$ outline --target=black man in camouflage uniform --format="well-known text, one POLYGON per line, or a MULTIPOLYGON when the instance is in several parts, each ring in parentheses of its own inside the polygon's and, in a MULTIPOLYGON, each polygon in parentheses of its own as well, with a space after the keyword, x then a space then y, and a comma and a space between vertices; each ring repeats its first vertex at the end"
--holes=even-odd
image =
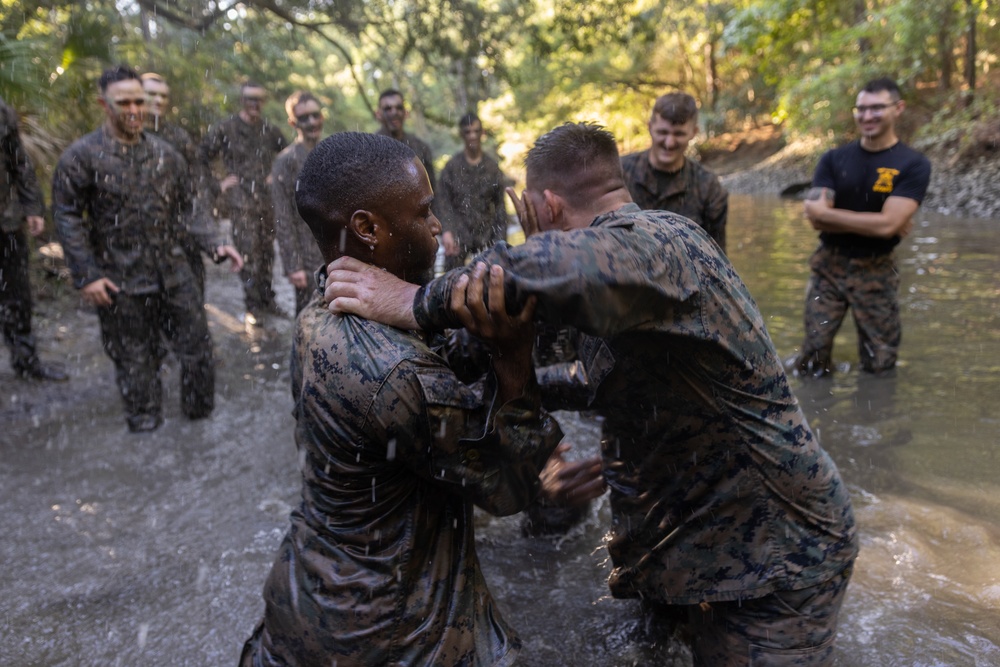
MULTIPOLYGON (((498 515, 520 511, 539 489, 538 474, 561 436, 558 426, 543 412, 531 367, 532 330, 530 309, 512 318, 505 312, 501 272, 490 276, 491 309, 486 313, 480 278, 456 291, 455 311, 466 326, 497 326, 477 331, 496 344, 492 370, 483 387, 464 386, 422 335, 356 317, 331 315, 317 298, 298 316, 292 356, 292 389, 303 480, 302 498, 265 585, 265 616, 243 648, 241 667, 313 666, 364 667, 379 665, 456 667, 511 665, 521 643, 500 615, 479 568, 474 545, 473 503, 498 515)), ((364 258, 401 279, 422 281, 433 267, 440 224, 429 209, 433 196, 426 172, 411 149, 379 134, 338 133, 321 142, 308 157, 299 178, 298 208, 328 260, 343 255, 364 258)))

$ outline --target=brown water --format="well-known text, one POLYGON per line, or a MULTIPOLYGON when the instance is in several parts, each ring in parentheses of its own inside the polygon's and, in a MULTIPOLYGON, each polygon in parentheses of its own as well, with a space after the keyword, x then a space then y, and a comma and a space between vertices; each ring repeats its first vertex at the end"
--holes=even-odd
MULTIPOLYGON (((220 363, 218 405, 212 421, 191 423, 179 416, 176 367, 165 374, 167 423, 157 433, 133 436, 125 431, 110 364, 100 349, 96 316, 42 301, 35 322, 47 358, 63 356, 74 376, 70 383, 53 387, 16 382, 5 360, 0 362, 0 535, 0 665, 232 665, 262 608, 260 590, 299 490, 291 426, 287 360, 288 320, 248 336, 236 319, 241 298, 233 276, 209 266, 210 317, 220 363)), ((921 213, 915 231, 900 248, 904 340, 897 378, 876 381, 859 377, 849 318, 834 353, 842 368, 830 381, 793 381, 796 392, 852 490, 863 545, 842 616, 837 663, 843 667, 1000 665, 1000 409, 1000 245, 994 221, 952 219, 921 213)), ((599 503, 586 521, 562 538, 523 538, 517 517, 480 520, 480 555, 492 590, 526 644, 519 664, 533 666, 688 665, 684 648, 668 640, 653 646, 637 619, 635 603, 610 599, 604 584, 607 568, 602 539, 608 523, 606 503, 599 503)), ((800 205, 779 199, 732 197, 729 254, 757 299, 780 353, 791 356, 799 343, 807 259, 816 237, 799 216, 800 205)), ((598 425, 591 419, 561 414, 573 439, 583 448, 594 447, 598 425)), ((291 310, 291 292, 278 276, 282 304, 291 310)))

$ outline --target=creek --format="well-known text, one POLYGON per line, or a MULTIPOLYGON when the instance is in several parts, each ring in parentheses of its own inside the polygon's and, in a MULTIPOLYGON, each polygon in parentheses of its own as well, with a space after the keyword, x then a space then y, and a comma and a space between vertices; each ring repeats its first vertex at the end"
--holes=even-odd
MULTIPOLYGON (((43 356, 65 361, 74 377, 62 386, 17 382, 6 360, 0 362, 0 530, 5 537, 0 543, 0 663, 19 666, 94 665, 232 666, 262 609, 261 588, 299 492, 288 383, 289 319, 247 332, 238 319, 242 295, 234 277, 220 267, 209 266, 208 306, 219 369, 216 412, 210 420, 189 423, 179 414, 176 363, 169 361, 164 375, 166 423, 157 432, 135 435, 126 431, 111 366, 101 349, 96 317, 86 310, 42 301, 35 323, 43 356)), ((860 377, 852 322, 848 316, 833 353, 839 368, 832 378, 791 380, 813 426, 852 490, 862 547, 842 613, 836 653, 840 667, 1000 665, 1000 378, 1000 244, 995 221, 954 218, 919 212, 913 233, 898 248, 904 333, 899 368, 894 379, 860 377)), ((604 584, 609 568, 603 540, 610 519, 604 497, 577 527, 560 537, 522 537, 519 517, 477 518, 479 556, 493 595, 524 641, 519 666, 690 665, 685 647, 671 640, 650 641, 634 601, 612 600, 604 584)), ((800 342, 808 257, 817 243, 795 201, 734 195, 730 202, 729 254, 760 306, 779 353, 790 357, 800 342)), ((558 413, 581 452, 595 448, 600 425, 590 416, 558 413)), ((292 295, 282 275, 274 278, 284 309, 292 311, 292 295)))

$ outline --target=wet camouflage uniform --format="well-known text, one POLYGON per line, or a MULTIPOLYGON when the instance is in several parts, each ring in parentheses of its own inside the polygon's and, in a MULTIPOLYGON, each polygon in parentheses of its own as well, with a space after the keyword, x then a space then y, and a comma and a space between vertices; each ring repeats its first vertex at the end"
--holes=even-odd
POLYGON ((305 271, 309 277, 309 283, 305 289, 296 288, 296 314, 303 309, 315 293, 314 272, 325 263, 316 240, 308 226, 298 213, 295 196, 298 175, 309 153, 309 149, 303 143, 296 141, 279 154, 273 163, 271 189, 278 244, 281 253, 283 269, 286 275, 299 271, 305 271))
POLYGON ((464 152, 459 152, 450 159, 443 170, 435 193, 434 210, 441 223, 443 230, 453 233, 460 247, 460 255, 446 258, 447 269, 463 265, 467 258, 506 238, 507 217, 504 205, 505 178, 496 161, 484 154, 477 165, 468 164, 464 152))
MULTIPOLYGON (((433 154, 429 146, 420 139, 411 134, 404 132, 402 138, 399 140, 415 152, 427 172, 432 190, 436 190, 435 171, 433 161, 433 154)), ((383 128, 377 134, 388 136, 393 136, 383 128)))
MULTIPOLYGON (((821 232, 821 244, 810 259, 811 274, 804 313, 805 338, 795 366, 800 373, 821 376, 831 372, 833 342, 849 307, 853 314, 858 336, 858 350, 862 371, 882 374, 895 368, 902 336, 898 300, 899 274, 892 251, 902 238, 882 239, 856 234, 821 232)), ((900 142, 887 150, 872 152, 864 149, 856 141, 843 147, 829 151, 822 157, 814 175, 813 187, 831 188, 835 192, 834 207, 858 212, 880 212, 889 196, 906 197, 921 203, 928 187, 931 170, 930 163, 923 155, 900 142)))
MULTIPOLYGON (((815 439, 789 386, 756 304, 720 249, 701 229, 682 217, 629 204, 597 218, 588 229, 537 234, 518 247, 499 244, 476 259, 504 266, 511 299, 520 303, 531 293, 539 296, 536 316, 545 323, 577 327, 587 335, 576 349, 588 384, 573 407, 596 409, 604 418, 604 473, 611 491, 613 522, 608 546, 614 567, 608 583, 615 597, 634 597, 690 611, 705 601, 714 609, 739 609, 742 601, 824 586, 849 569, 858 551, 849 495, 833 462, 815 439)), ((423 329, 432 331, 456 325, 445 308, 450 290, 461 271, 452 271, 419 290, 413 311, 423 329)), ((781 647, 802 649, 820 656, 832 640, 843 587, 827 612, 832 624, 823 632, 788 636, 781 647)), ((739 628, 739 621, 728 624, 746 644, 754 628, 739 628)), ((753 627, 766 627, 771 618, 762 618, 753 627)))
MULTIPOLYGON (((264 121, 254 126, 245 122, 236 114, 212 127, 203 139, 198 149, 199 160, 206 172, 210 172, 210 163, 221 153, 225 173, 239 176, 239 182, 222 193, 225 210, 231 218, 234 244, 243 257, 245 262, 240 274, 243 283, 246 309, 253 313, 272 311, 276 309, 272 284, 275 231, 273 211, 267 179, 275 156, 289 144, 278 128, 264 121)), ((218 183, 213 180, 211 186, 215 193, 219 192, 218 183)))
POLYGON ((715 174, 691 159, 685 159, 684 165, 678 172, 670 173, 654 169, 649 161, 649 150, 622 157, 622 164, 626 183, 634 201, 644 210, 663 210, 673 212, 695 221, 725 250, 726 246, 726 226, 728 210, 728 194, 715 174))
MULTIPOLYGON (((210 207, 204 203, 208 188, 205 173, 198 159, 197 146, 187 131, 180 126, 160 119, 154 126, 144 129, 148 134, 152 134, 166 141, 181 154, 188 166, 189 172, 190 196, 192 203, 193 215, 205 216, 201 221, 193 223, 196 228, 201 228, 211 224, 206 217, 210 215, 210 207)), ((203 294, 205 287, 205 274, 204 257, 196 239, 190 237, 183 243, 197 283, 203 294)))
POLYGON ((491 409, 495 394, 491 378, 476 390, 460 382, 441 358, 416 334, 352 316, 333 316, 317 298, 305 308, 297 321, 291 366, 296 432, 303 477, 302 499, 265 585, 265 615, 242 652, 241 667, 334 665, 338 667, 511 665, 521 645, 496 608, 479 567, 474 544, 472 503, 501 516, 521 510, 538 491, 538 474, 561 436, 558 425, 540 410, 537 385, 531 384, 522 397, 491 409))
POLYGON ((103 277, 112 280, 122 291, 112 295, 113 306, 98 308, 105 350, 116 366, 116 377, 131 428, 151 418, 160 421, 162 389, 158 374, 160 334, 164 335, 181 364, 181 401, 184 414, 191 418, 206 417, 214 406, 214 373, 212 347, 201 293, 196 284, 183 245, 187 232, 194 233, 205 253, 213 253, 218 244, 209 230, 192 230, 184 226, 190 218, 188 171, 182 157, 168 143, 145 133, 136 145, 126 145, 116 141, 102 128, 75 141, 60 157, 53 179, 53 204, 56 229, 77 289, 103 277))
POLYGON ((29 278, 29 247, 25 229, 27 216, 44 216, 44 204, 32 162, 24 150, 20 139, 17 113, 0 98, 0 323, 4 338, 10 348, 12 366, 16 373, 22 374, 39 365, 31 328, 32 303, 29 278))

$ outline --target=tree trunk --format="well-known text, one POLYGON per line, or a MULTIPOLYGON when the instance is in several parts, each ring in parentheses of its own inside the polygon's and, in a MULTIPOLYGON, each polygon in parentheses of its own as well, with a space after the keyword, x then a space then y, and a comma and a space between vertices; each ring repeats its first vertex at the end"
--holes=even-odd
POLYGON ((977 53, 976 36, 977 9, 973 0, 966 0, 966 19, 967 23, 966 34, 964 72, 964 76, 968 90, 967 95, 967 99, 970 103, 975 94, 976 82, 976 51, 977 53))

